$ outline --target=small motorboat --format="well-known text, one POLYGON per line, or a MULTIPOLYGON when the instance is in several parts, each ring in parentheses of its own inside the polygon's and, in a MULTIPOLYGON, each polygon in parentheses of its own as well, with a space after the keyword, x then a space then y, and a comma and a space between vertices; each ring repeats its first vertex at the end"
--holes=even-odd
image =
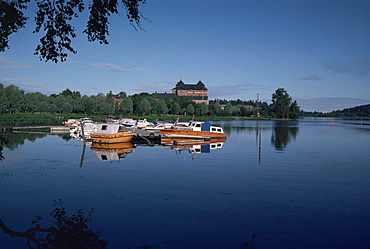
POLYGON ((209 122, 207 122, 191 121, 188 127, 182 127, 176 126, 175 128, 167 129, 163 129, 159 130, 162 136, 172 138, 193 138, 214 139, 222 139, 222 138, 226 139, 226 135, 223 130, 222 127, 215 126, 211 126, 209 122))
POLYGON ((97 124, 97 127, 95 133, 90 136, 92 140, 93 143, 106 144, 118 143, 127 142, 131 141, 136 135, 136 133, 127 130, 124 126, 117 124, 97 124))

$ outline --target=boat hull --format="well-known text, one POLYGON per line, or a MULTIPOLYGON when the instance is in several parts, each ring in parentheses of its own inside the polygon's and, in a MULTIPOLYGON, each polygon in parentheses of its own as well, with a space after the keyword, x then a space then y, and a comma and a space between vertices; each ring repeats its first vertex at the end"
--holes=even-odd
POLYGON ((225 133, 221 133, 206 131, 197 131, 186 129, 164 129, 158 131, 166 137, 177 138, 199 138, 218 139, 226 139, 226 135, 225 133))
POLYGON ((91 135, 91 138, 93 143, 106 144, 111 144, 118 143, 129 142, 135 137, 135 133, 121 132, 113 134, 96 133, 91 135))
POLYGON ((171 147, 189 147, 197 145, 208 145, 212 143, 224 143, 226 140, 226 138, 215 138, 210 141, 205 141, 207 140, 197 138, 193 139, 187 138, 179 138, 175 139, 171 138, 161 138, 161 145, 171 147))

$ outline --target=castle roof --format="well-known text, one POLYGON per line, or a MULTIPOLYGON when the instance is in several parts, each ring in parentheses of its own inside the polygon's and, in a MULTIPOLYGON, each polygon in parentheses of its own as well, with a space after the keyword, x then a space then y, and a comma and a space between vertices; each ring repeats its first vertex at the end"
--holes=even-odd
POLYGON ((205 87, 204 83, 199 80, 198 83, 194 84, 185 84, 181 79, 172 90, 209 90, 205 87))

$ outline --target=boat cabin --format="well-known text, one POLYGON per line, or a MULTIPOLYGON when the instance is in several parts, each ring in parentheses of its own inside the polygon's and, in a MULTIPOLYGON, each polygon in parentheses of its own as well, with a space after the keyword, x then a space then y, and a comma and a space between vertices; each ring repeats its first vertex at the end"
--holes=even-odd
POLYGON ((194 131, 206 131, 220 133, 224 133, 222 128, 217 126, 210 126, 212 125, 208 122, 198 122, 192 121, 189 125, 190 128, 194 131))
POLYGON ((97 127, 97 129, 95 133, 112 134, 119 133, 117 132, 123 131, 127 131, 126 127, 122 125, 116 124, 98 124, 97 127))

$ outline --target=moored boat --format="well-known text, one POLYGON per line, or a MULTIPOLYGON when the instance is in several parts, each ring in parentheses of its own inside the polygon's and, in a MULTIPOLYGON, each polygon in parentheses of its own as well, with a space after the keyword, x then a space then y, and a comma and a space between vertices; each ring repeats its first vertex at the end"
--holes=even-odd
POLYGON ((122 118, 124 119, 120 119, 120 123, 125 126, 128 127, 134 127, 137 121, 133 119, 129 118, 122 118))
POLYGON ((176 138, 195 138, 212 139, 225 138, 226 140, 226 135, 221 127, 216 126, 212 126, 209 122, 205 122, 191 121, 188 127, 177 127, 169 129, 163 129, 158 131, 165 137, 176 138))
POLYGON ((93 121, 89 118, 84 117, 86 118, 74 119, 69 119, 66 121, 62 122, 64 126, 76 126, 81 124, 82 123, 93 123, 93 121))
POLYGON ((135 136, 136 134, 125 129, 124 126, 117 124, 99 124, 98 123, 96 132, 90 136, 92 140, 93 143, 108 144, 117 143, 128 142, 132 140, 135 136))
POLYGON ((76 119, 69 119, 66 121, 62 122, 64 126, 68 126, 79 125, 80 123, 80 121, 76 119))

